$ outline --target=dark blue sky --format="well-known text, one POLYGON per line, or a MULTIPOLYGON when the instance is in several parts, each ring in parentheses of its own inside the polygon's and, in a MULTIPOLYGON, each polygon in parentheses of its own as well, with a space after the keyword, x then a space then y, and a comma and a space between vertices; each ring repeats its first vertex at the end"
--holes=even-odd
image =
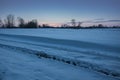
POLYGON ((45 23, 53 25, 57 24, 61 24, 67 22, 68 22, 72 19, 76 19, 77 21, 81 21, 86 22, 82 24, 85 26, 86 25, 90 25, 102 23, 106 25, 120 25, 120 0, 0 0, 0 18, 4 19, 8 14, 13 14, 17 17, 22 17, 27 21, 33 19, 37 19, 39 23, 45 23))

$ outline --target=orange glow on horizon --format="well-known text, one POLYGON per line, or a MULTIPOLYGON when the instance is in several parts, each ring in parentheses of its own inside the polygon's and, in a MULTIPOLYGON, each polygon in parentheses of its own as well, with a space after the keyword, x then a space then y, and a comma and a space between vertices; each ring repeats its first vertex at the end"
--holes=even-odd
POLYGON ((43 23, 38 23, 39 25, 46 24, 50 26, 57 27, 61 26, 63 24, 61 23, 57 23, 45 22, 41 22, 43 23))

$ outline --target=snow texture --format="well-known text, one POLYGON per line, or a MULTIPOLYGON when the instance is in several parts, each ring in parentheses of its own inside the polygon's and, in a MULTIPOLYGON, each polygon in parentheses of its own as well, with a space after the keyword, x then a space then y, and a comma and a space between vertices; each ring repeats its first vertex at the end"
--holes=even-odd
POLYGON ((61 80, 62 77, 65 80, 115 80, 119 80, 120 78, 120 45, 119 40, 120 38, 119 33, 120 35, 120 30, 118 29, 84 29, 75 30, 69 29, 19 29, 1 29, 0 32, 0 79, 3 80, 61 80), (43 71, 39 73, 41 74, 37 73, 38 70, 38 73, 40 68, 43 71), (35 71, 34 72, 35 69, 39 69, 35 71))

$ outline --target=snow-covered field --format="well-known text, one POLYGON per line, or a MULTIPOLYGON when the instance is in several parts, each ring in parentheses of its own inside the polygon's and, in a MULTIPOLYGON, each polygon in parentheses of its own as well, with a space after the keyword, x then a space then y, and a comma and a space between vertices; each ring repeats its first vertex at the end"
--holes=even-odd
POLYGON ((0 29, 0 80, 119 80, 120 78, 120 29, 0 29))

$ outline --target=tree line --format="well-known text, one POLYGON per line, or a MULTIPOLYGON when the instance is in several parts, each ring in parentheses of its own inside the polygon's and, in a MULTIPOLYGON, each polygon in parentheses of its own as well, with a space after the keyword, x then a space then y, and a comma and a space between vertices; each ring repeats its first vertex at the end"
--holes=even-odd
MULTIPOLYGON (((102 24, 98 24, 96 27, 95 25, 87 27, 83 27, 80 25, 84 22, 76 22, 75 18, 74 20, 73 18, 69 23, 71 24, 63 24, 59 27, 50 26, 47 24, 45 24, 39 25, 37 19, 34 19, 30 21, 26 22, 25 21, 23 18, 19 17, 17 17, 18 25, 17 27, 15 24, 16 20, 15 22, 15 16, 11 14, 9 14, 6 18, 6 20, 5 18, 3 22, 1 18, 0 21, 0 28, 74 28, 78 29, 83 28, 110 28, 110 27, 103 26, 102 24)), ((112 28, 120 28, 120 26, 113 26, 112 28)))
POLYGON ((15 23, 16 21, 14 20, 16 20, 14 15, 10 14, 4 19, 4 20, 3 22, 1 18, 0 21, 0 28, 50 28, 54 26, 48 26, 50 25, 46 24, 39 25, 37 19, 29 20, 31 21, 25 22, 25 20, 23 18, 19 17, 17 17, 17 25, 18 23, 17 27, 15 23))
POLYGON ((16 23, 14 15, 11 15, 11 14, 7 16, 5 20, 4 18, 4 23, 0 18, 0 27, 5 28, 37 28, 38 27, 38 23, 36 19, 34 19, 30 21, 29 21, 26 23, 24 19, 20 17, 17 18, 18 24, 18 26, 15 26, 15 21, 16 23))

